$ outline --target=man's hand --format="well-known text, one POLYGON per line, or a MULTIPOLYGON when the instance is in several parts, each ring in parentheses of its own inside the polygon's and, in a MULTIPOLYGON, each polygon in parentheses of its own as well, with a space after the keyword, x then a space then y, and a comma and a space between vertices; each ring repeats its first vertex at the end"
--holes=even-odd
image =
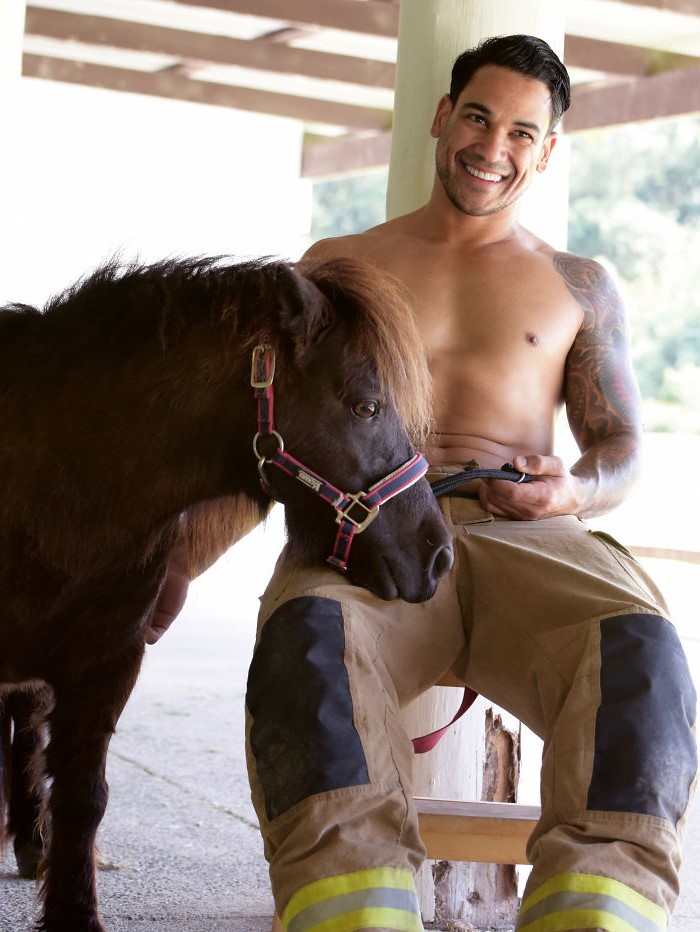
POLYGON ((575 514, 578 504, 577 492, 580 482, 567 468, 562 460, 555 456, 531 455, 514 457, 513 464, 517 470, 530 474, 533 478, 532 483, 518 483, 496 479, 483 480, 478 497, 484 509, 498 516, 521 520, 535 520, 556 515, 575 514))
POLYGON ((189 575, 182 565, 172 560, 168 567, 163 585, 146 636, 146 643, 150 645, 155 644, 168 629, 181 610, 186 600, 190 579, 189 575))

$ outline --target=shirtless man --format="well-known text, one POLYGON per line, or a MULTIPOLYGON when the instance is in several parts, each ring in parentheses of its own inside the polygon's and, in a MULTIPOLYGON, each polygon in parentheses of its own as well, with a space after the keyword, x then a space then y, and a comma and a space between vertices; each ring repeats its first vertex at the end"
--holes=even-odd
POLYGON ((605 512, 623 499, 639 471, 640 423, 638 391, 630 365, 624 309, 613 282, 599 264, 555 250, 517 223, 517 201, 554 152, 558 119, 569 104, 568 74, 552 51, 538 39, 516 35, 490 40, 456 60, 450 91, 439 101, 431 131, 437 142, 435 187, 425 207, 357 235, 322 241, 308 250, 304 264, 344 255, 366 260, 401 280, 410 291, 433 371, 435 428, 426 452, 435 476, 459 470, 469 460, 496 467, 508 461, 534 477, 527 485, 494 480, 470 484, 440 502, 455 543, 455 564, 432 600, 422 605, 382 602, 325 569, 294 565, 283 557, 262 601, 258 640, 248 688, 250 778, 284 930, 423 930, 411 876, 423 856, 411 794, 411 747, 395 713, 449 669, 479 692, 513 712, 543 738, 542 817, 528 848, 533 867, 516 927, 527 932, 635 929, 665 931, 678 892, 679 832, 696 769, 694 692, 679 642, 660 594, 625 550, 589 530, 580 519, 605 512), (553 453, 554 420, 563 403, 582 456, 570 468, 553 453))

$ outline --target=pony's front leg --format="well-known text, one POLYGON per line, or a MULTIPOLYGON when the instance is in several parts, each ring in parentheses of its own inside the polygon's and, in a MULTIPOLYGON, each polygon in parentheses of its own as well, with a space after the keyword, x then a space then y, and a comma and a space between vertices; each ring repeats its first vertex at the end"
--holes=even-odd
POLYGON ((55 707, 50 718, 50 739, 46 754, 47 772, 52 780, 48 809, 50 825, 50 838, 46 859, 41 869, 42 883, 43 915, 36 932, 107 932, 98 915, 95 868, 95 839, 107 804, 108 790, 105 773, 108 746, 119 716, 135 682, 140 660, 140 653, 138 659, 112 659, 109 666, 91 670, 91 680, 56 689, 55 707))

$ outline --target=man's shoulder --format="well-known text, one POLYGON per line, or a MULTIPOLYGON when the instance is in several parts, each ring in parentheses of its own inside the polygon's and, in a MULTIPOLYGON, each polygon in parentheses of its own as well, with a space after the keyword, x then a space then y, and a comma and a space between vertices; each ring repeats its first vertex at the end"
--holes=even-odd
POLYGON ((308 248, 301 259, 303 263, 314 263, 336 258, 351 258, 361 256, 366 252, 365 242, 370 232, 368 232, 325 238, 317 241, 308 248))
POLYGON ((597 260, 574 253, 561 250, 552 250, 552 262, 556 270, 564 279, 568 283, 577 283, 591 290, 616 289, 616 275, 604 260, 597 260))
POLYGON ((587 281, 590 288, 614 286, 616 275, 604 260, 594 259, 556 247, 540 239, 528 231, 524 231, 525 237, 522 242, 524 252, 529 252, 553 267, 557 273, 567 280, 587 281))
POLYGON ((304 254, 302 262, 318 262, 336 258, 353 258, 366 260, 371 262, 379 258, 384 252, 396 239, 408 235, 404 217, 384 222, 361 232, 322 239, 313 244, 304 254))

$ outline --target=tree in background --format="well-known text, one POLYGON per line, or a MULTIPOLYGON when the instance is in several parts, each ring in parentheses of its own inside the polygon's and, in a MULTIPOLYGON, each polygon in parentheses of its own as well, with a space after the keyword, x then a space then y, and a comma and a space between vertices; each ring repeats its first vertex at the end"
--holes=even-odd
POLYGON ((313 207, 311 229, 312 241, 331 236, 339 236, 360 232, 385 220, 385 207, 388 173, 388 169, 380 169, 371 172, 343 177, 317 183, 313 187, 313 207))
POLYGON ((630 308, 634 362, 645 404, 646 429, 700 432, 700 208, 700 118, 686 118, 599 130, 572 136, 568 249, 605 262, 615 273, 630 308))

